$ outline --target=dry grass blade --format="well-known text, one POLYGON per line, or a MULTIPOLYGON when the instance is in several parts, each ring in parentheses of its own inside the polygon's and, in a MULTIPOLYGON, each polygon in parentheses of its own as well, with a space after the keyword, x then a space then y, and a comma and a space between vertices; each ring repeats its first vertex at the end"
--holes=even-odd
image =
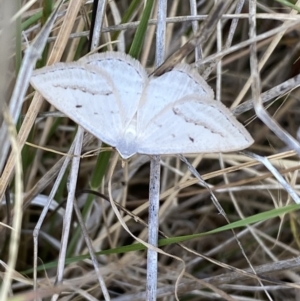
POLYGON ((158 76, 171 69, 194 50, 198 46, 206 42, 210 35, 215 29, 216 25, 218 21, 225 12, 230 4, 230 2, 221 0, 217 2, 215 6, 203 23, 196 35, 193 37, 184 45, 174 53, 165 61, 163 65, 156 69, 153 73, 154 75, 158 76))

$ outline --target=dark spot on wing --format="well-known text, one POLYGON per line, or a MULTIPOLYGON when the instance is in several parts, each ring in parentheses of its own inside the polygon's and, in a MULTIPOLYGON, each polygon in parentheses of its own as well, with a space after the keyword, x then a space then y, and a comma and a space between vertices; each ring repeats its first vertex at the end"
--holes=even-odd
POLYGON ((178 115, 179 114, 178 110, 179 109, 175 107, 174 109, 173 107, 173 111, 175 115, 178 115))
POLYGON ((76 108, 82 108, 82 105, 76 105, 76 108))
POLYGON ((194 143, 194 138, 193 138, 189 136, 189 140, 194 143))

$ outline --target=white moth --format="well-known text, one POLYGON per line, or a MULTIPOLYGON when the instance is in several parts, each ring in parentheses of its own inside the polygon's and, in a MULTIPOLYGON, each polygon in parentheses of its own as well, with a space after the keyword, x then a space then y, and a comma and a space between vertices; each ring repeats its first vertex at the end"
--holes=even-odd
POLYGON ((126 159, 137 153, 150 155, 225 152, 240 150, 248 147, 253 143, 253 139, 244 127, 235 119, 230 110, 220 103, 214 100, 214 95, 212 89, 198 73, 187 65, 183 64, 178 65, 172 70, 158 77, 148 77, 147 73, 138 61, 125 54, 117 52, 108 52, 100 54, 95 54, 72 63, 60 63, 34 71, 31 81, 32 86, 50 103, 86 130, 104 142, 117 149, 122 158, 126 159))

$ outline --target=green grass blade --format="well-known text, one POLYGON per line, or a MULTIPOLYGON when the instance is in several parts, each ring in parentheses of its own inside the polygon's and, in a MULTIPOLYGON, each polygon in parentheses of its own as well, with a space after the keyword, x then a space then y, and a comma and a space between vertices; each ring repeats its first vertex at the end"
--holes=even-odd
POLYGON ((145 34, 147 30, 148 22, 150 18, 151 12, 154 4, 154 0, 148 0, 146 3, 145 9, 144 9, 141 20, 136 33, 133 40, 129 53, 132 57, 137 58, 138 58, 143 45, 145 34))

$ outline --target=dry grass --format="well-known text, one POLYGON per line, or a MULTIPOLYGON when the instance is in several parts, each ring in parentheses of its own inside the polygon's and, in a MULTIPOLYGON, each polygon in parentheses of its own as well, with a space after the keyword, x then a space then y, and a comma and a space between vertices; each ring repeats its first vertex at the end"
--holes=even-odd
MULTIPOLYGON (((209 191, 198 184, 184 163, 174 156, 162 157, 160 229, 165 235, 176 239, 164 241, 163 252, 177 256, 186 264, 184 274, 177 288, 175 284, 183 267, 182 262, 166 255, 159 255, 158 300, 174 300, 175 289, 181 300, 212 300, 217 299, 232 300, 300 300, 298 268, 299 264, 299 220, 296 206, 289 206, 295 202, 270 171, 261 162, 239 153, 223 154, 211 154, 186 156, 210 186, 227 215, 229 224, 212 203, 209 191), (180 236, 201 234, 181 242, 180 236), (220 228, 228 224, 228 230, 220 228), (256 274, 250 269, 250 262, 256 274), (242 247, 238 246, 237 237, 242 247)), ((260 84, 262 93, 278 86, 265 104, 270 115, 290 136, 297 137, 299 125, 298 83, 300 46, 298 26, 300 18, 292 9, 276 1, 261 0, 257 4, 257 50, 249 40, 249 9, 247 3, 236 16, 239 20, 230 45, 222 53, 220 44, 227 39, 235 8, 234 1, 228 12, 222 18, 222 30, 217 28, 202 46, 204 60, 199 60, 201 73, 209 74, 208 81, 217 96, 226 106, 236 108, 239 104, 243 112, 237 117, 247 128, 256 142, 248 150, 259 155, 269 157, 272 164, 297 193, 298 189, 298 156, 256 116, 255 111, 242 105, 247 100, 257 100, 258 91, 250 87, 252 81, 260 84), (255 70, 254 54, 259 59, 260 83, 255 70), (280 85, 294 77, 284 89, 280 85), (268 34, 272 29, 278 32, 268 34), (249 62, 252 54, 252 68, 249 62)), ((19 118, 19 147, 22 151, 23 177, 17 177, 18 161, 12 156, 6 161, 0 181, 1 198, 7 190, 11 195, 11 202, 1 202, 1 248, 2 278, 9 263, 12 268, 10 278, 12 282, 8 300, 17 300, 12 296, 18 296, 22 300, 33 300, 33 241, 32 234, 65 157, 54 152, 67 153, 73 140, 76 127, 68 118, 49 117, 36 119, 39 114, 54 110, 29 88, 19 118), (19 241, 12 242, 19 252, 14 265, 9 243, 12 232, 5 224, 14 226, 19 217, 16 200, 23 188, 23 217, 19 241), (22 179, 23 187, 17 186, 18 180, 22 179)), ((111 250, 110 254, 99 255, 100 271, 104 279, 112 300, 145 300, 146 274, 146 250, 139 245, 132 245, 135 241, 121 226, 108 202, 100 197, 81 192, 82 189, 96 190, 108 196, 109 152, 82 157, 77 187, 79 204, 95 251, 111 250)), ((38 257, 38 295, 46 300, 56 292, 61 292, 60 300, 104 300, 95 271, 88 256, 78 257, 89 253, 74 213, 68 242, 67 263, 63 271, 64 284, 54 287, 66 202, 68 173, 63 178, 39 234, 38 257)), ((83 5, 81 0, 71 0, 62 6, 51 32, 48 45, 39 66, 60 61, 73 61, 87 53, 92 4, 83 5)), ((9 102, 15 70, 19 58, 41 29, 41 20, 38 16, 42 9, 42 1, 38 1, 23 12, 20 19, 8 26, 9 19, 20 8, 12 6, 2 24, 1 47, 1 111, 9 102), (37 20, 28 24, 21 35, 12 40, 15 30, 37 15, 37 20), (14 41, 22 38, 22 46, 14 41)), ((125 168, 120 160, 111 178, 113 199, 146 223, 149 183, 149 156, 135 156, 127 162, 125 168)), ((179 48, 199 30, 198 26, 211 10, 214 1, 185 1, 171 0, 168 5, 168 21, 165 45, 167 57, 179 48), (198 4, 197 13, 193 18, 189 3, 198 4)), ((108 1, 105 11, 100 44, 110 50, 129 51, 143 10, 143 0, 135 9, 127 24, 118 25, 127 12, 131 1, 108 1)), ((139 59, 150 71, 154 71, 156 8, 152 13, 139 59)), ((142 240, 147 240, 147 226, 120 210, 131 232, 142 240)), ((99 141, 85 139, 84 153, 98 149, 99 141)), ((195 63, 194 52, 183 59, 188 63, 195 63)))

